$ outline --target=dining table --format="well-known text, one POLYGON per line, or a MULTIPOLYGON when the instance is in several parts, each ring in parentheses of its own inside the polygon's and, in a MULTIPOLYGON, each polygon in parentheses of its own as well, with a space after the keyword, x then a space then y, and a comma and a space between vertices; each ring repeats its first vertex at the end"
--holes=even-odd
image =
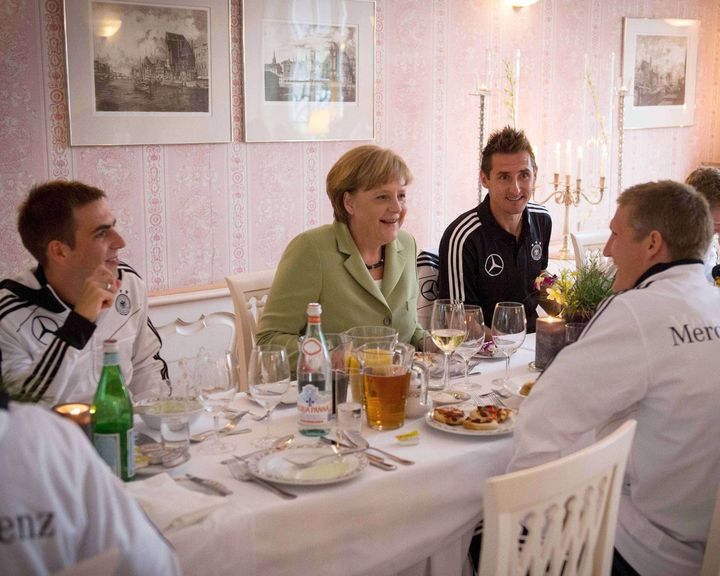
MULTIPOLYGON (((208 455, 201 450, 204 443, 191 445, 190 460, 175 468, 159 470, 179 480, 187 474, 217 480, 233 492, 199 522, 164 532, 164 536, 174 546, 185 574, 264 576, 296 576, 305 574, 435 576, 471 574, 467 552, 474 530, 483 517, 483 489, 486 478, 504 473, 512 454, 513 433, 497 435, 468 435, 452 433, 429 426, 424 417, 407 419, 400 430, 376 431, 363 422, 362 435, 374 446, 415 462, 411 465, 396 464, 396 469, 388 471, 369 465, 353 478, 332 484, 283 486, 298 495, 294 500, 284 499, 255 482, 235 480, 224 460, 256 450, 252 442, 265 435, 265 423, 251 417, 264 411, 244 393, 238 393, 231 407, 252 411, 238 425, 251 428, 251 432, 223 437, 234 446, 231 454, 208 455), (405 446, 396 436, 417 431, 419 443, 405 446)), ((470 376, 471 394, 475 398, 499 387, 493 380, 504 375, 505 361, 500 357, 479 360, 470 376)), ((516 382, 538 377, 529 364, 534 360, 535 337, 531 333, 510 359, 510 377, 516 382)), ((312 443, 318 440, 297 435, 296 412, 294 405, 280 405, 271 416, 273 436, 295 433, 300 442, 312 443)), ((192 425, 191 433, 211 428, 210 416, 204 415, 192 425)), ((159 435, 139 422, 135 431, 159 435)), ((463 387, 462 376, 451 380, 451 388, 463 387)), ((508 407, 518 407, 519 397, 507 398, 508 407)), ((150 481, 140 470, 134 484, 150 481)), ((201 488, 182 483, 189 490, 201 488)))

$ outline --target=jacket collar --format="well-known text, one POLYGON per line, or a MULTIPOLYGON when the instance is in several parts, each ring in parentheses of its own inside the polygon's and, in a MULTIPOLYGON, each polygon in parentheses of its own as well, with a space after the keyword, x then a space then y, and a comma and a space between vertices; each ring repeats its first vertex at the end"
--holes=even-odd
POLYGON ((364 262, 346 224, 335 221, 333 225, 337 241, 338 250, 348 256, 344 265, 349 274, 370 294, 389 308, 384 294, 390 294, 398 283, 406 264, 407 252, 401 242, 397 238, 385 246, 385 264, 383 272, 382 291, 377 286, 366 267, 364 262))
POLYGON ((636 282, 633 287, 636 288, 643 282, 652 276, 659 273, 679 265, 698 264, 703 264, 702 259, 695 259, 689 258, 687 259, 680 259, 670 262, 659 263, 652 266, 641 275, 636 282))

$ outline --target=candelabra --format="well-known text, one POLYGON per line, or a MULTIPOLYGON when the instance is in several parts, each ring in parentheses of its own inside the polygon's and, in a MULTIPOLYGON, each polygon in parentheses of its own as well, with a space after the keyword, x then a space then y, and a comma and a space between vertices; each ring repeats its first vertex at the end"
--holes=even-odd
POLYGON ((553 178, 553 192, 544 199, 538 202, 544 205, 553 198, 557 204, 564 205, 563 234, 562 245, 558 255, 559 259, 566 260, 571 258, 570 251, 568 246, 569 234, 569 212, 570 206, 577 207, 583 198, 589 203, 593 205, 598 205, 603 200, 605 189, 605 175, 599 175, 599 182, 593 193, 597 193, 597 198, 592 198, 586 194, 582 186, 582 178, 576 178, 574 190, 571 185, 571 174, 565 174, 564 179, 564 186, 560 185, 560 173, 556 171, 553 178))

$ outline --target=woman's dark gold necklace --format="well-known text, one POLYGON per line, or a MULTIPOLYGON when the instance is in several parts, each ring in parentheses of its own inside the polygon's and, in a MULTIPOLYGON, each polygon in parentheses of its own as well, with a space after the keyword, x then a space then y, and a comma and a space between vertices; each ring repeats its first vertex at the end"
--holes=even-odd
POLYGON ((381 258, 376 263, 372 264, 365 264, 365 265, 368 271, 373 270, 383 266, 384 262, 384 245, 381 250, 381 258))

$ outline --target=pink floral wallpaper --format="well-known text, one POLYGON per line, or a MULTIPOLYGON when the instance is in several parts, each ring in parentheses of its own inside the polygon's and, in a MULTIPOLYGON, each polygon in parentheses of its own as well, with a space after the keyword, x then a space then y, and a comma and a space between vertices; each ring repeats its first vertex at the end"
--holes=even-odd
MULTIPOLYGON (((571 230, 605 227, 617 193, 617 113, 610 86, 617 88, 621 67, 622 17, 693 18, 701 20, 696 118, 694 126, 625 131, 622 186, 653 179, 682 178, 700 162, 720 159, 720 0, 544 0, 517 12, 503 0, 376 0, 375 77, 375 141, 404 155, 414 174, 406 226, 422 247, 434 247, 451 219, 477 202, 478 84, 488 86, 486 132, 512 122, 507 95, 507 71, 514 79, 518 68, 516 119, 537 147, 540 169, 537 198, 549 194, 556 142, 586 143, 586 182, 597 182, 599 151, 596 138, 602 129, 612 140, 609 193, 597 208, 583 204, 571 212, 571 230), (595 88, 592 94, 583 78, 586 68, 595 88)), ((274 267, 288 241, 301 231, 332 220, 332 210, 324 191, 324 176, 337 157, 357 142, 322 142, 246 144, 242 142, 242 1, 231 0, 233 143, 168 146, 69 147, 62 2, 58 0, 4 0, 0 6, 0 241, 3 247, 0 276, 10 276, 33 262, 16 237, 16 207, 32 184, 52 178, 80 179, 107 190, 128 246, 124 256, 146 279, 151 291, 220 282, 227 273, 274 267)), ((557 239, 561 238, 562 210, 551 201, 557 239)))

